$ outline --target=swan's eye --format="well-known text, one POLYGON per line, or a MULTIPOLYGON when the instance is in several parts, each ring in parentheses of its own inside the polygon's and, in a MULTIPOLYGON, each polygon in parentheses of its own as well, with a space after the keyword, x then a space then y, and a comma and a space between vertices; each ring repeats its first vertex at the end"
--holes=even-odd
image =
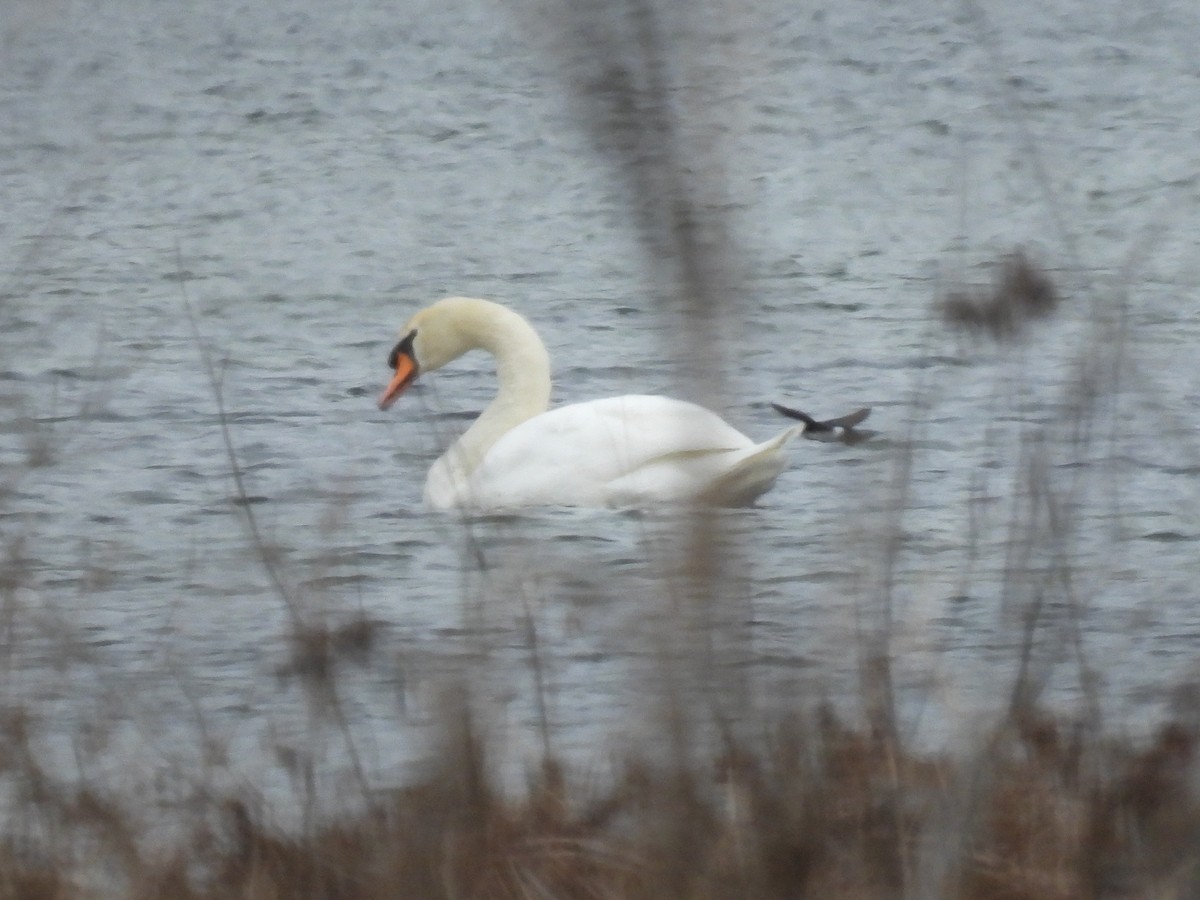
POLYGON ((394 371, 398 363, 401 354, 406 355, 415 360, 413 345, 417 333, 414 329, 395 345, 390 352, 387 362, 388 368, 394 371))

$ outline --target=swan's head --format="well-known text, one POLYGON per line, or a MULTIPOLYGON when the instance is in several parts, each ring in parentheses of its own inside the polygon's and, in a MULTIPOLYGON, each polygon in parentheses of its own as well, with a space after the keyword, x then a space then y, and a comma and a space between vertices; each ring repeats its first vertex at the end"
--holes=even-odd
POLYGON ((502 309, 492 302, 451 296, 416 313, 400 331, 400 339, 390 352, 387 363, 394 375, 378 401, 379 409, 387 410, 422 373, 433 371, 447 364, 474 347, 483 346, 486 340, 479 335, 488 331, 491 323, 486 314, 493 308, 502 309))

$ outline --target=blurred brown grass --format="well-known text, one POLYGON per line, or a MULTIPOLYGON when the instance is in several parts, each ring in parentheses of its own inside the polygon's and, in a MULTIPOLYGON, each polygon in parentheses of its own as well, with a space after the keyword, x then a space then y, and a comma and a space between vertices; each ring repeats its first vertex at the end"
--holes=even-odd
MULTIPOLYGON (((115 896, 145 900, 441 898, 853 898, 942 897, 966 900, 1043 900, 1092 897, 1191 898, 1200 884, 1200 806, 1196 794, 1196 734, 1180 725, 1167 725, 1147 744, 1088 742, 1061 723, 1042 717, 1006 722, 988 741, 985 753, 971 761, 901 752, 877 734, 847 726, 826 708, 810 717, 777 722, 759 746, 733 745, 698 772, 666 768, 629 758, 609 785, 573 782, 559 762, 545 759, 518 797, 499 788, 490 773, 488 750, 466 715, 448 727, 430 770, 407 786, 377 794, 363 812, 297 833, 273 826, 237 796, 215 800, 210 811, 185 823, 186 840, 167 847, 137 826, 118 800, 88 790, 37 794, 36 816, 5 835, 0 856, 0 896, 33 900, 115 896)), ((4 766, 33 785, 50 783, 31 754, 22 752, 20 728, 7 723, 4 766)))
POLYGON ((1060 292, 1047 273, 1034 264, 1024 250, 1019 247, 997 264, 994 284, 987 290, 961 288, 948 292, 941 302, 942 320, 950 327, 986 335, 1003 342, 1018 339, 1038 320, 1051 316, 1062 301, 1060 292))

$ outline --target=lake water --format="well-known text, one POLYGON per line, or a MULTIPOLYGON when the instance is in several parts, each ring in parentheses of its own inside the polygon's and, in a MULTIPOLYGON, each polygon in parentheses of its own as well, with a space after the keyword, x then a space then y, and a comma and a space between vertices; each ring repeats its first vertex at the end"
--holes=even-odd
POLYGON ((284 784, 279 755, 300 748, 337 782, 348 757, 287 670, 291 616, 261 562, 234 487, 200 347, 212 354, 250 508, 294 606, 309 622, 375 622, 378 640, 366 665, 347 663, 338 684, 350 731, 372 783, 388 783, 419 757, 445 681, 469 671, 499 728, 519 747, 535 742, 534 674, 541 672, 555 744, 588 759, 652 725, 677 640, 691 687, 758 710, 823 696, 855 698, 859 653, 876 617, 884 572, 892 571, 892 648, 906 729, 967 732, 1001 702, 1016 672, 1026 598, 1044 595, 1049 613, 1037 640, 1051 702, 1076 708, 1081 654, 1109 723, 1134 730, 1166 714, 1174 687, 1195 679, 1200 636, 1197 416, 1200 412, 1197 215, 1200 210, 1200 8, 1191 2, 1014 2, 981 18, 959 2, 804 4, 769 0, 664 17, 669 78, 696 176, 716 192, 707 211, 734 235, 742 281, 721 312, 722 396, 705 398, 742 431, 762 439, 782 428, 770 400, 831 416, 869 405, 878 439, 854 447, 801 441, 790 469, 756 507, 715 517, 732 548, 725 603, 692 604, 679 572, 685 523, 667 514, 547 510, 464 523, 420 509, 424 473, 447 438, 487 402, 494 385, 485 361, 471 356, 430 378, 386 414, 374 409, 396 328, 417 308, 446 293, 486 296, 517 307, 538 326, 554 358, 556 403, 626 392, 681 393, 677 317, 659 307, 619 157, 596 150, 580 85, 610 62, 564 37, 569 21, 555 4, 315 3, 8 2, 0 28, 0 545, 4 553, 4 704, 31 709, 37 742, 69 778, 80 746, 101 748, 117 784, 204 765, 265 790, 284 784), (977 343, 945 331, 931 310, 948 285, 989 282, 991 262, 1020 244, 1049 269, 1065 299, 1061 312, 1016 348, 977 343), (1024 459, 1043 452, 1065 538, 1014 552, 1025 518, 1024 459), (1083 440, 1069 413, 1083 386, 1100 386, 1083 440), (898 483, 907 484, 901 543, 891 543, 898 483), (206 758, 198 734, 229 751, 227 767, 206 758), (1071 560, 1071 583, 1045 575, 1062 556, 1071 560))

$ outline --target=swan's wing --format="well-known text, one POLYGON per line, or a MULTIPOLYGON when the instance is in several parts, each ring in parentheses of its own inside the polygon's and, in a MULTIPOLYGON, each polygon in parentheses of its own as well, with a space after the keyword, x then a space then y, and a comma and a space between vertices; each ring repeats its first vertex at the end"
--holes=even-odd
POLYGON ((488 452, 481 466, 470 476, 472 505, 496 507, 538 504, 632 505, 659 500, 685 500, 704 496, 714 484, 759 450, 777 453, 780 447, 758 445, 707 409, 691 403, 658 396, 629 395, 560 407, 528 420, 505 434, 488 452))

